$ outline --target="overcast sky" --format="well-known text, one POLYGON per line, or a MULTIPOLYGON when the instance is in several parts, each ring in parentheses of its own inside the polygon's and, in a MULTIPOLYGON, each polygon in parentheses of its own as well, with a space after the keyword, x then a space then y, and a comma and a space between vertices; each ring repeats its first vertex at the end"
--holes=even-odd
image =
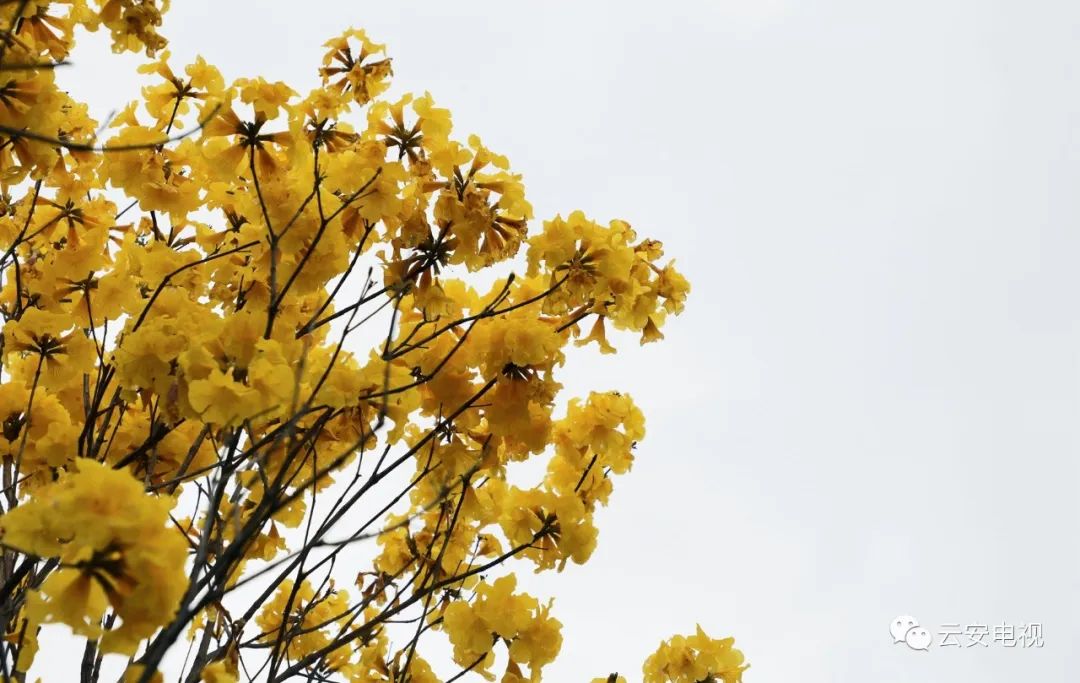
MULTIPOLYGON (((1080 7, 1071 2, 758 0, 575 2, 416 2, 183 0, 175 3, 164 29, 181 64, 200 53, 230 77, 262 75, 305 91, 314 84, 323 41, 351 25, 365 28, 394 57, 395 92, 427 90, 453 112, 456 134, 477 133, 524 175, 538 218, 581 208, 598 221, 624 217, 641 233, 661 240, 694 285, 685 315, 666 326, 667 341, 640 349, 627 337, 619 355, 580 362, 561 377, 571 395, 598 389, 625 389, 645 409, 649 433, 632 472, 616 481, 613 503, 600 515, 600 543, 591 563, 524 581, 540 597, 554 595, 565 638, 561 659, 546 670, 545 681, 580 681, 617 670, 638 681, 641 663, 661 638, 702 625, 712 636, 733 634, 751 662, 748 683, 841 682, 1070 681, 1080 679, 1080 577, 1078 485, 1080 180, 1080 7), (1044 647, 940 647, 921 653, 892 642, 888 624, 901 613, 913 615, 938 638, 944 626, 1042 625, 1044 647)), ((139 60, 109 56, 98 39, 78 51, 64 81, 102 117, 137 93, 116 71, 139 60)))

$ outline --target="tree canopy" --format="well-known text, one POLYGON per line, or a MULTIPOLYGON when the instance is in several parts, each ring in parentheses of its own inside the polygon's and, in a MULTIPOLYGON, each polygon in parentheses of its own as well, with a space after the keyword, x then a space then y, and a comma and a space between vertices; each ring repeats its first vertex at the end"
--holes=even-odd
MULTIPOLYGON (((613 479, 630 471, 645 417, 628 396, 612 390, 558 401, 571 344, 610 354, 622 339, 659 342, 666 317, 682 311, 690 288, 655 240, 642 237, 624 220, 596 221, 577 211, 536 223, 519 172, 476 136, 455 137, 450 114, 427 93, 386 98, 393 66, 385 47, 353 28, 330 40, 317 72, 321 85, 305 94, 264 78, 226 79, 205 60, 174 64, 160 30, 168 0, 21 0, 0 4, 0 265, 2 466, 0 588, 0 663, 6 678, 20 680, 38 658, 41 629, 68 629, 81 681, 98 681, 106 653, 126 656, 123 681, 183 681, 298 680, 416 683, 469 678, 536 682, 563 645, 554 606, 518 590, 510 559, 544 572, 587 562, 598 541, 593 513, 612 496, 613 479), (145 53, 151 84, 112 118, 100 122, 56 83, 80 28, 111 31, 114 50, 145 53), (508 474, 514 463, 540 461, 542 476, 528 483, 508 474), (430 657, 441 637, 450 663, 430 657), (353 549, 371 547, 363 562, 353 549)), ((713 639, 699 629, 662 643, 642 667, 646 682, 738 681, 745 665, 731 638, 713 639)))

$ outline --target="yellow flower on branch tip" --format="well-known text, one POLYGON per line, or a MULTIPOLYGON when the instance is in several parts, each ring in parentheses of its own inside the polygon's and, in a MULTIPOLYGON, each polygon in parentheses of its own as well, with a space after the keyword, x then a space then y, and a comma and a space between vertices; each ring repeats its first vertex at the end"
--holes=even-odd
POLYGON ((575 345, 580 346, 584 346, 591 342, 596 342, 602 354, 611 354, 616 353, 616 349, 607 341, 604 319, 604 315, 598 315, 592 327, 588 336, 576 341, 575 345))
POLYGON ((54 226, 61 228, 63 239, 73 247, 77 248, 81 245, 82 232, 101 228, 108 219, 102 213, 102 204, 81 205, 71 198, 63 198, 58 195, 54 200, 39 195, 34 201, 39 207, 35 214, 35 219, 43 224, 42 231, 54 226))
POLYGON ((177 118, 188 112, 189 100, 205 101, 211 98, 220 98, 224 92, 224 81, 217 68, 209 64, 200 56, 196 57, 196 61, 185 68, 184 72, 187 78, 182 78, 175 73, 168 64, 170 53, 165 50, 157 60, 139 67, 139 73, 153 73, 164 79, 165 83, 144 88, 143 95, 146 109, 156 120, 159 126, 173 128, 168 124, 175 124, 177 118))
MULTIPOLYGON (((494 642, 491 630, 476 613, 469 604, 462 602, 454 602, 447 606, 443 615, 442 627, 446 632, 454 649, 454 661, 463 666, 467 666, 477 659, 491 652, 494 642)), ((483 673, 485 668, 482 664, 477 672, 483 673)))
POLYGON ((430 152, 439 149, 447 144, 452 127, 451 113, 448 109, 436 107, 430 93, 426 93, 412 101, 412 107, 418 118, 420 130, 423 135, 423 144, 430 152))
POLYGON ((97 637, 97 624, 107 602, 121 620, 120 626, 101 635, 102 651, 133 654, 138 644, 173 616, 188 580, 183 567, 187 552, 187 542, 167 524, 171 500, 144 494, 142 484, 125 471, 115 470, 89 459, 76 460, 78 470, 62 476, 58 481, 37 491, 33 498, 0 517, 0 538, 6 545, 34 555, 59 558, 63 570, 51 575, 33 595, 29 607, 35 621, 68 623, 77 633, 97 637))
POLYGON ((147 55, 152 56, 167 44, 166 39, 155 30, 162 24, 162 13, 168 9, 170 0, 102 0, 98 0, 101 6, 99 13, 88 15, 86 23, 89 30, 96 30, 99 22, 109 28, 112 35, 114 52, 145 50, 147 55))
POLYGON ((660 271, 657 289, 659 296, 665 299, 664 305, 666 310, 676 314, 682 311, 691 288, 689 283, 684 276, 675 270, 673 260, 660 271))
POLYGON ((225 107, 203 127, 204 153, 213 168, 224 178, 232 178, 244 160, 253 154, 256 171, 263 179, 273 174, 282 163, 275 156, 277 151, 291 142, 291 134, 287 132, 265 133, 262 129, 268 120, 267 111, 277 111, 275 101, 264 102, 257 100, 262 111, 257 110, 253 121, 242 121, 230 105, 225 107))
POLYGON ((188 389, 188 401, 194 410, 204 422, 224 426, 236 424, 254 416, 260 412, 262 402, 258 391, 237 381, 224 372, 215 369, 206 378, 191 382, 188 389))
POLYGON ((742 652, 734 648, 734 638, 712 639, 698 625, 694 635, 688 636, 678 635, 661 643, 660 648, 645 661, 643 668, 643 683, 697 683, 703 680, 718 680, 724 683, 741 683, 743 671, 747 668, 742 652))
MULTIPOLYGON (((300 633, 289 640, 288 653, 290 657, 298 659, 317 651, 331 644, 331 634, 335 629, 350 623, 349 596, 347 591, 335 589, 332 582, 318 594, 306 579, 298 586, 291 580, 285 580, 279 586, 272 599, 265 604, 256 617, 256 622, 263 635, 261 641, 274 643, 282 630, 300 626, 300 633)), ((339 659, 339 665, 346 664, 347 659, 339 659)), ((349 646, 345 643, 343 654, 348 651, 349 646)))
POLYGON ((33 74, 24 76, 14 75, 0 81, 0 122, 9 125, 15 125, 21 122, 21 117, 29 113, 41 95, 45 82, 44 78, 33 74))
POLYGON ((52 480, 51 470, 66 465, 76 451, 78 431, 67 410, 56 396, 39 388, 31 405, 29 388, 23 381, 10 380, 0 386, 0 455, 20 463, 23 474, 30 478, 26 485, 32 487, 52 480))
POLYGON ((391 60, 385 57, 381 59, 368 59, 377 54, 385 54, 385 46, 371 41, 363 30, 350 29, 340 36, 330 40, 324 46, 331 49, 325 54, 320 72, 324 86, 351 96, 357 104, 364 105, 388 87, 388 78, 392 75, 391 60), (354 54, 354 40, 359 45, 354 54))
POLYGON ((664 335, 660 332, 654 316, 649 316, 644 328, 643 327, 640 343, 643 345, 647 343, 659 341, 663 339, 664 335))
POLYGON ((92 367, 94 356, 93 344, 81 330, 71 330, 74 322, 70 316, 32 308, 25 311, 19 319, 7 321, 2 330, 7 346, 5 350, 9 357, 9 365, 6 369, 29 386, 35 384, 51 390, 60 390, 73 381, 80 381, 83 373, 92 367), (10 358, 14 354, 22 356, 18 358, 10 358))
POLYGON ((274 119, 278 116, 282 109, 287 107, 289 100, 298 94, 283 82, 269 82, 262 78, 240 79, 234 82, 234 87, 239 89, 239 94, 241 101, 251 105, 256 115, 256 120, 260 119, 269 120, 274 119))
MULTIPOLYGON (((479 583, 474 602, 454 601, 444 610, 442 626, 453 644, 455 662, 465 667, 483 657, 490 658, 494 644, 500 639, 507 642, 511 671, 520 671, 517 665, 528 665, 531 672, 530 681, 539 681, 542 667, 554 660, 560 649, 562 641, 560 622, 549 616, 550 604, 541 607, 536 599, 524 593, 515 593, 516 577, 507 574, 491 583, 479 583)), ((476 670, 487 678, 486 663, 476 670)))
POLYGON ((562 645, 561 623, 549 615, 550 603, 537 610, 524 629, 520 631, 510 644, 509 658, 516 663, 528 665, 533 674, 531 680, 536 681, 540 679, 539 673, 542 667, 554 661, 559 653, 562 645))
POLYGON ((408 158, 419 172, 426 175, 427 166, 419 163, 425 160, 428 154, 439 150, 448 144, 452 124, 449 110, 435 107, 429 93, 415 99, 408 93, 394 103, 374 102, 368 112, 369 131, 382 136, 386 148, 395 149, 398 160, 408 158), (416 117, 414 121, 407 123, 404 109, 409 103, 416 117))
POLYGON ((26 352, 44 357, 60 356, 66 353, 67 345, 75 333, 71 331, 72 321, 62 314, 51 312, 36 308, 29 308, 16 320, 9 320, 4 327, 4 336, 11 348, 17 351, 26 352))
POLYGON ((184 170, 190 168, 190 159, 181 151, 150 146, 160 141, 161 133, 155 129, 136 125, 124 128, 109 141, 109 145, 149 145, 144 149, 138 149, 122 153, 104 155, 104 172, 113 186, 122 189, 132 197, 139 200, 141 207, 148 211, 155 210, 183 216, 199 208, 201 204, 201 195, 198 184, 184 170))
POLYGON ((72 39, 72 22, 70 16, 58 16, 47 13, 48 7, 28 5, 22 16, 22 21, 16 32, 21 39, 36 46, 55 60, 61 60, 67 57, 72 39))

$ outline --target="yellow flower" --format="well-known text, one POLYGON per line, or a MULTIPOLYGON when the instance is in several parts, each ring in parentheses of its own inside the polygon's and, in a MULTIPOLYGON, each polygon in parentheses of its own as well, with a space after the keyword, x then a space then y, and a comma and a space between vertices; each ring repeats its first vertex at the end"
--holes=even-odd
POLYGON ((74 321, 68 316, 31 308, 17 320, 9 320, 2 329, 7 346, 5 350, 10 356, 20 352, 22 359, 11 359, 10 371, 27 384, 37 383, 45 388, 57 390, 78 379, 92 367, 94 355, 93 345, 80 330, 71 330, 74 321))
MULTIPOLYGON (((486 654, 490 656, 495 642, 500 638, 508 643, 511 670, 518 669, 516 665, 528 665, 531 672, 530 681, 539 681, 542 667, 554 660, 559 651, 562 641, 560 622, 549 616, 550 605, 541 607, 536 599, 526 594, 515 593, 516 577, 507 574, 490 584, 482 582, 476 589, 477 599, 471 604, 458 600, 447 606, 443 615, 443 626, 454 647, 454 661, 466 667, 486 654)), ((477 670, 483 675, 487 673, 486 664, 477 670)))
POLYGON ((0 454, 14 462, 20 462, 22 475, 31 477, 30 485, 51 481, 51 469, 66 465, 75 453, 78 431, 68 412, 56 396, 40 388, 36 391, 31 405, 29 388, 22 381, 9 381, 0 385, 0 454))
POLYGON ((454 238, 455 247, 449 259, 451 263, 464 263, 471 270, 477 270, 515 256, 527 233, 527 222, 532 216, 532 206, 525 198, 521 176, 508 173, 508 160, 484 147, 476 136, 470 136, 470 150, 458 147, 459 158, 449 158, 444 155, 454 146, 448 145, 433 155, 433 164, 448 180, 430 183, 426 187, 440 190, 434 213, 439 222, 448 226, 454 238), (471 162, 466 170, 460 167, 471 158, 471 162), (494 172, 484 171, 490 165, 496 167, 494 172))
POLYGON ((188 546, 181 535, 166 525, 172 501, 145 494, 142 485, 126 472, 112 469, 92 460, 78 460, 78 470, 37 491, 30 500, 0 517, 0 536, 6 545, 43 557, 59 557, 64 569, 51 575, 31 597, 30 608, 36 621, 66 623, 83 636, 100 637, 103 651, 133 654, 139 643, 172 617, 187 583, 184 565, 188 546), (101 635, 98 624, 106 601, 121 619, 120 626, 101 635))
POLYGON ((243 121, 230 106, 225 106, 203 128, 203 154, 217 174, 224 179, 232 179, 240 166, 250 155, 254 155, 256 171, 262 179, 272 176, 285 161, 278 154, 293 140, 289 132, 266 133, 262 130, 269 119, 268 113, 276 113, 282 105, 281 94, 275 89, 250 86, 246 91, 256 111, 254 121, 243 121))
POLYGON ((562 643, 561 622, 549 616, 550 604, 536 611, 525 627, 519 632, 510 645, 509 656, 516 663, 528 665, 533 673, 532 680, 536 681, 540 680, 539 673, 542 667, 554 661, 560 651, 562 643))
POLYGON ((290 636, 288 650, 289 656, 297 659, 322 649, 331 643, 331 634, 336 626, 349 623, 349 597, 348 592, 334 589, 332 581, 322 594, 317 594, 309 582, 305 580, 294 590, 294 581, 286 580, 281 583, 272 600, 267 602, 256 617, 256 621, 265 642, 275 642, 283 627, 290 636))
MULTIPOLYGON (((443 628, 446 632, 454 649, 454 661, 463 666, 469 666, 474 661, 491 652, 494 642, 491 630, 468 603, 454 602, 447 607, 443 615, 443 628)), ((482 663, 477 671, 483 674, 487 667, 482 663)))
MULTIPOLYGON (((106 175, 113 186, 122 189, 132 197, 139 200, 143 209, 168 212, 181 217, 200 207, 201 199, 199 186, 190 176, 190 162, 186 155, 175 149, 148 148, 104 155, 104 167, 106 175)), ((162 138, 161 132, 155 129, 135 125, 126 128, 109 140, 109 145, 149 145, 159 142, 162 138)))
POLYGON ((351 29, 324 44, 331 49, 325 54, 320 74, 324 85, 344 94, 350 95, 356 103, 363 105, 385 90, 389 85, 387 81, 392 72, 390 58, 372 60, 368 58, 378 54, 385 54, 385 46, 370 41, 363 30, 351 29), (359 45, 356 54, 350 40, 358 41, 359 45))
POLYGON ((146 54, 152 56, 166 45, 168 41, 155 30, 162 24, 162 13, 168 9, 169 0, 162 0, 159 8, 157 0, 99 0, 101 4, 100 13, 92 16, 87 23, 90 30, 96 30, 98 23, 103 23, 112 33, 114 52, 145 50, 146 54))
POLYGON ((591 342, 596 342, 602 353, 607 354, 615 353, 617 351, 607 340, 604 322, 605 319, 603 315, 598 315, 588 336, 575 342, 577 346, 583 346, 591 342))
POLYGON ((640 341, 643 346, 646 343, 662 340, 664 336, 659 330, 656 320, 656 316, 649 316, 645 325, 642 331, 642 335, 640 341))
POLYGON ((219 425, 232 425, 254 416, 260 412, 262 402, 258 391, 239 382, 220 370, 215 370, 206 378, 191 382, 188 389, 188 401, 200 419, 207 423, 219 425))
POLYGON ((235 87, 239 89, 240 100, 251 105, 257 116, 267 120, 276 118, 281 110, 296 93, 283 82, 269 82, 261 78, 253 79, 238 79, 235 83, 235 87))
POLYGON ((734 638, 714 639, 706 635, 699 625, 692 636, 676 636, 662 643, 657 651, 648 658, 643 667, 644 683, 696 683, 703 680, 720 680, 724 683, 740 683, 745 669, 743 653, 733 647, 734 638))

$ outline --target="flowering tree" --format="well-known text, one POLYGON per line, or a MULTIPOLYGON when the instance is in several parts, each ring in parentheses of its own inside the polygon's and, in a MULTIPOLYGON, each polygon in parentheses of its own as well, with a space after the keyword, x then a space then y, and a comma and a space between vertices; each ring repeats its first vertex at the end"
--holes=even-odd
MULTIPOLYGON (((562 416, 553 415, 566 348, 571 341, 613 354, 609 327, 657 342, 666 315, 681 312, 690 286, 662 256, 660 242, 639 238, 626 222, 596 223, 577 211, 529 231, 532 209, 509 162, 472 135, 465 144, 453 138, 450 115, 427 95, 385 100, 392 61, 360 30, 329 40, 318 87, 305 96, 261 77, 228 83, 202 58, 184 67, 170 63, 155 0, 8 0, 0 4, 0 259, 2 476, 0 531, 0 663, 6 680, 22 680, 36 657, 42 629, 69 629, 82 681, 98 681, 108 652, 127 656, 123 681, 161 681, 166 669, 184 681, 305 680, 425 682, 473 677, 535 682, 561 649, 560 625, 547 605, 519 591, 505 562, 519 557, 540 572, 587 561, 598 539, 592 513, 611 496, 613 477, 629 471, 644 419, 629 397, 612 391, 569 400, 562 416), (75 27, 110 29, 115 50, 144 52, 152 61, 140 70, 156 80, 104 127, 55 83, 55 69, 68 57, 75 27), (508 464, 545 458, 546 474, 527 485, 507 477, 508 464), (424 659, 441 637, 453 663, 424 659), (371 547, 362 565, 350 548, 371 547)), ((715 640, 699 631, 664 643, 644 664, 645 681, 738 681, 745 666, 731 639, 715 640)))

